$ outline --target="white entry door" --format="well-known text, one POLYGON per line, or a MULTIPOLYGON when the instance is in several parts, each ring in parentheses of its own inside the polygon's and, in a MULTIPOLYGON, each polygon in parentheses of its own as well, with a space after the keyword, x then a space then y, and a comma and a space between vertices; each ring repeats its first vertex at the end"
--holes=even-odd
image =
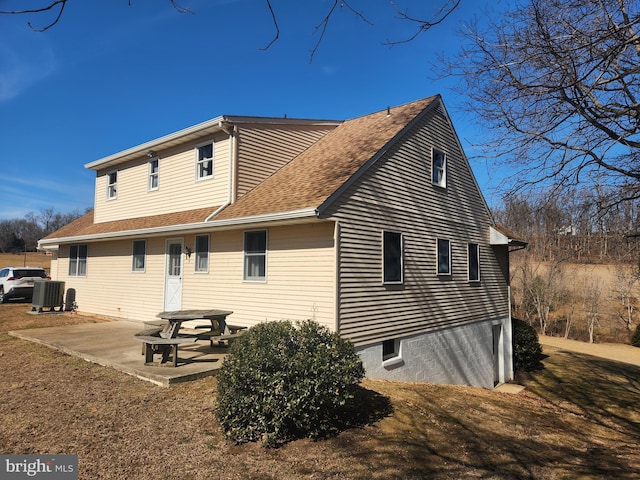
POLYGON ((166 259, 165 286, 164 301, 164 311, 175 311, 181 309, 182 287, 182 275, 183 271, 182 256, 183 245, 182 240, 167 240, 166 259))

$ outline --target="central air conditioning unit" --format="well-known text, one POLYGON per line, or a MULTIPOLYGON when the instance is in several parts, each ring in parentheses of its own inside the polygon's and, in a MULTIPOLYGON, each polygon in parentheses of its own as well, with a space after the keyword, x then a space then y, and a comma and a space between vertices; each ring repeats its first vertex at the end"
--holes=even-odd
POLYGON ((63 300, 65 287, 65 282, 60 281, 36 280, 34 284, 32 299, 32 312, 35 311, 42 313, 44 308, 54 312, 57 307, 61 312, 64 304, 63 300))

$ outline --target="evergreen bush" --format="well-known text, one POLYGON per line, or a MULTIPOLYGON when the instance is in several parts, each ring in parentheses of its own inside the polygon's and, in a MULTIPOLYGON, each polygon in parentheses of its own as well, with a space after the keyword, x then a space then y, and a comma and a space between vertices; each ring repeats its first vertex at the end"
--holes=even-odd
POLYGON ((640 324, 638 324, 631 338, 631 345, 635 346, 636 347, 640 347, 640 324))
POLYGON ((512 332, 514 363, 514 370, 526 372, 541 369, 541 364, 540 360, 542 353, 542 348, 539 342, 538 335, 534 328, 525 322, 516 318, 512 318, 512 332))
POLYGON ((290 439, 306 437, 316 439, 331 434, 342 421, 341 417, 353 398, 357 385, 364 376, 364 369, 361 361, 350 342, 315 322, 308 320, 295 324, 289 321, 267 322, 254 326, 233 343, 218 376, 216 416, 228 438, 238 443, 261 440, 267 446, 275 446, 290 439))

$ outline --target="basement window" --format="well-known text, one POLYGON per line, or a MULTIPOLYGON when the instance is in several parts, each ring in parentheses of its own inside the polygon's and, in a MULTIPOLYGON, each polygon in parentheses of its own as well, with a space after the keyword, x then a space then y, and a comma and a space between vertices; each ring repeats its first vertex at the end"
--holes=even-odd
POLYGON ((382 366, 385 368, 390 368, 399 366, 404 364, 401 354, 401 346, 400 339, 390 339, 382 342, 382 366))

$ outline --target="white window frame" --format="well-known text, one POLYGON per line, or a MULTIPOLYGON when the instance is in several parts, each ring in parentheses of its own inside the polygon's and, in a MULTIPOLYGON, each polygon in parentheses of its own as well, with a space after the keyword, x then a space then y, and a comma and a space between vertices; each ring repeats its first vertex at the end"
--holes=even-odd
POLYGON ((159 189, 159 158, 154 158, 148 161, 148 191, 155 191, 159 189), (155 172, 153 167, 155 163, 155 172), (154 184, 154 179, 155 181, 155 187, 154 184))
POLYGON ((252 230, 244 232, 243 246, 243 280, 247 282, 260 282, 265 283, 267 278, 267 261, 268 239, 268 234, 267 230, 252 230), (264 250, 256 251, 247 251, 247 236, 253 234, 260 234, 264 234, 264 250), (257 258, 263 258, 263 265, 264 275, 252 275, 249 268, 251 260, 256 259, 257 258))
POLYGON ((209 273, 209 263, 210 241, 210 237, 207 233, 206 235, 199 235, 195 236, 194 243, 195 256, 194 273, 209 273), (198 238, 206 238, 206 251, 198 249, 198 238), (206 262, 203 266, 202 262, 206 262))
POLYGON ((436 271, 437 275, 444 276, 450 276, 452 267, 451 242, 449 239, 441 238, 436 239, 436 271), (441 271, 440 267, 441 263, 440 261, 441 257, 441 242, 447 242, 447 271, 441 271))
POLYGON ((431 174, 431 178, 432 184, 442 188, 446 188, 447 184, 447 156, 445 152, 436 148, 432 148, 431 174), (436 165, 437 160, 441 155, 442 161, 442 165, 436 165))
POLYGON ((214 169, 215 145, 213 140, 199 144, 195 148, 195 155, 196 181, 200 181, 210 179, 214 177, 214 169), (202 148, 211 145, 211 157, 200 158, 200 153, 202 148), (206 175, 202 174, 204 170, 203 167, 205 162, 211 162, 210 174, 206 175))
POLYGON ((75 244, 69 246, 69 261, 68 276, 82 277, 86 277, 87 273, 88 244, 75 244), (81 256, 82 250, 84 250, 84 256, 81 256), (73 254, 74 248, 75 250, 75 254, 73 254))
POLYGON ((132 245, 132 272, 145 272, 146 270, 147 241, 143 239, 144 240, 133 240, 132 245), (142 253, 136 253, 136 246, 141 244, 143 245, 142 253))
POLYGON ((386 230, 382 231, 382 274, 383 284, 394 285, 392 284, 399 285, 404 283, 404 250, 403 246, 404 240, 402 233, 386 230), (399 240, 399 261, 400 279, 388 279, 387 264, 389 260, 396 260, 393 258, 388 258, 387 242, 387 235, 392 235, 399 240))
POLYGON ((117 198, 117 193, 118 187, 117 189, 118 177, 118 169, 113 171, 107 172, 106 177, 106 196, 107 200, 113 200, 117 198), (113 181, 111 180, 113 175, 113 181))
POLYGON ((480 268, 480 245, 477 243, 469 243, 467 251, 468 259, 467 257, 468 279, 469 282, 480 282, 481 275, 480 268), (475 250, 476 268, 477 276, 473 279, 471 275, 472 269, 472 257, 471 253, 473 248, 475 250))
POLYGON ((405 363, 402 357, 402 341, 398 338, 383 340, 381 347, 382 353, 382 367, 388 369, 397 367, 405 363), (389 349, 389 347, 391 351, 385 354, 385 349, 389 349))

